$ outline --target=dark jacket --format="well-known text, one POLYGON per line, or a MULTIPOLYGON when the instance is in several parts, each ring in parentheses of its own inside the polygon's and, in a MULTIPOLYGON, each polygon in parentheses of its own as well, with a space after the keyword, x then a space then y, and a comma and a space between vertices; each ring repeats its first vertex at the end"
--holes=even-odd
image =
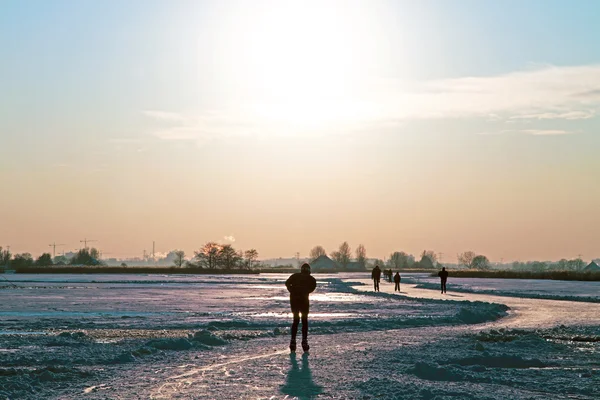
POLYGON ((287 288, 290 293, 290 297, 301 298, 308 298, 309 294, 315 290, 316 286, 316 279, 308 273, 295 273, 289 277, 285 284, 287 288))
POLYGON ((401 279, 401 277, 398 272, 394 277, 394 282, 396 283, 400 283, 401 279))
POLYGON ((372 276, 371 278, 375 280, 379 281, 381 276, 381 269, 377 267, 375 267, 372 271, 372 276))
POLYGON ((438 273, 439 278, 440 277, 442 281, 446 281, 448 277, 448 272, 447 270, 443 270, 438 273))

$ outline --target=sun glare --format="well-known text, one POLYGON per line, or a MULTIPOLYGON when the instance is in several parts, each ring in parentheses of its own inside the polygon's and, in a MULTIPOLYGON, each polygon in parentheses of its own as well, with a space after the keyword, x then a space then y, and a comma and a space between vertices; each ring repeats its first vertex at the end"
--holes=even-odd
POLYGON ((238 49, 240 60, 246 68, 244 78, 249 81, 244 84, 253 87, 253 109, 259 117, 300 126, 315 127, 355 119, 367 113, 369 107, 360 100, 359 94, 361 86, 376 60, 376 29, 368 12, 349 3, 276 2, 263 9, 254 10, 237 19, 236 36, 243 38, 238 49))

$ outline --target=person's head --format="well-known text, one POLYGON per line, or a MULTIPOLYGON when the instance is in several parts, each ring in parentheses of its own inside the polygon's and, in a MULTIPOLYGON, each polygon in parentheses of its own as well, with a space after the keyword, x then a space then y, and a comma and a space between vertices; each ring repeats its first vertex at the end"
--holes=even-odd
POLYGON ((445 267, 442 267, 442 271, 445 271, 445 267))
POLYGON ((301 267, 301 273, 310 274, 311 272, 311 268, 309 264, 308 263, 304 263, 301 267))

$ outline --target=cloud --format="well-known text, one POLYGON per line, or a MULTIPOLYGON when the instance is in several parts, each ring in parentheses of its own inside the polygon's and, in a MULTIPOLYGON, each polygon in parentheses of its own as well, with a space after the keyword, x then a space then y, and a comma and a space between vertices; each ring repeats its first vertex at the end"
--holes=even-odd
POLYGON ((114 144, 126 144, 141 143, 143 139, 139 138, 110 138, 109 137, 108 142, 114 144))
POLYGON ((232 243, 236 241, 235 237, 231 235, 227 235, 229 236, 224 236, 224 238, 223 239, 228 242, 231 242, 232 243))
POLYGON ((420 84, 408 85, 396 82, 391 85, 393 89, 388 91, 388 113, 410 118, 426 119, 435 118, 464 118, 498 116, 502 118, 539 119, 585 119, 593 117, 600 108, 600 66, 556 67, 551 66, 532 70, 487 77, 470 77, 424 82, 420 84), (581 93, 587 93, 584 100, 581 93))
POLYGON ((551 135, 566 135, 574 133, 572 132, 571 132, 563 130, 553 130, 533 129, 529 129, 527 130, 523 130, 519 131, 519 132, 526 134, 538 136, 551 135))
POLYGON ((172 122, 180 122, 184 120, 184 117, 180 114, 176 113, 157 110, 146 110, 141 112, 142 114, 153 119, 158 120, 172 122))
MULTIPOLYGON (((468 77, 416 82, 384 79, 370 80, 355 91, 340 93, 336 96, 321 96, 317 93, 302 97, 291 91, 288 97, 276 103, 260 99, 258 94, 241 107, 226 109, 204 111, 194 114, 183 114, 153 110, 142 111, 144 115, 156 121, 158 125, 152 133, 159 139, 173 141, 189 140, 201 145, 210 141, 248 136, 271 135, 318 134, 324 132, 346 134, 358 131, 371 131, 384 128, 393 128, 411 120, 466 119, 481 119, 491 122, 505 121, 514 123, 553 120, 573 121, 595 118, 600 110, 600 65, 562 67, 546 66, 494 76, 468 77)), ((527 134, 560 134, 567 131, 535 129, 531 128, 527 134)))
POLYGON ((596 114, 595 112, 588 110, 586 111, 574 111, 559 113, 548 112, 544 113, 519 115, 511 117, 511 119, 522 119, 545 120, 560 119, 569 120, 573 120, 588 119, 593 118, 596 114))

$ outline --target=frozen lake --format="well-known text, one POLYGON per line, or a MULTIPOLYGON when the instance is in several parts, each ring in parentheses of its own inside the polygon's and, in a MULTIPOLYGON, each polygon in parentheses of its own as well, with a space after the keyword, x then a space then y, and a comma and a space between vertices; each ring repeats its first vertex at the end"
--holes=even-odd
POLYGON ((450 279, 448 296, 437 293, 437 280, 425 274, 403 274, 402 294, 393 294, 393 284, 381 282, 381 293, 373 293, 368 273, 324 275, 317 274, 317 290, 311 296, 310 333, 311 357, 290 359, 288 349, 290 317, 288 294, 283 284, 289 275, 18 275, 7 276, 16 287, 0 279, 3 306, 0 310, 0 398, 287 398, 507 398, 595 398, 600 395, 597 362, 599 304, 496 296, 492 295, 598 297, 597 282, 525 281, 514 280, 450 279), (452 292, 453 286, 465 292, 452 292))
MULTIPOLYGON (((513 296, 552 298, 567 298, 571 297, 578 298, 584 297, 600 301, 600 282, 543 280, 521 279, 454 278, 450 275, 448 282, 448 289, 477 293, 487 293, 500 295, 513 296)), ((426 283, 428 288, 437 288, 439 285, 439 278, 429 276, 426 274, 416 274, 411 277, 415 282, 426 283)))

